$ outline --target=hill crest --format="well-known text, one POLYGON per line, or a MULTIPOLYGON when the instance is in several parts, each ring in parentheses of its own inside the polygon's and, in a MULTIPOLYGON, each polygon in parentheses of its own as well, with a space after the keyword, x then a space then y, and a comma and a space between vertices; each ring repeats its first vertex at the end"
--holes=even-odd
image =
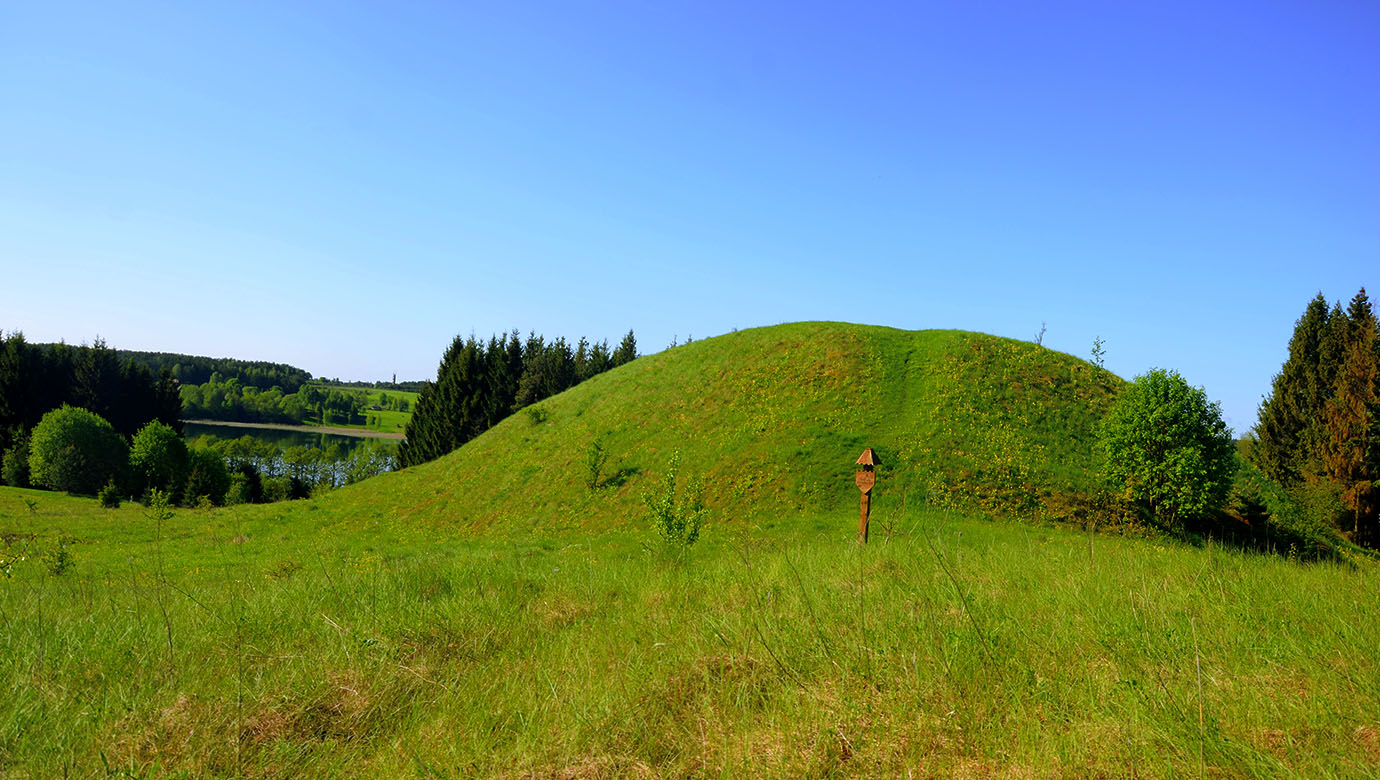
POLYGON ((806 322, 749 329, 698 341, 638 359, 512 416, 444 458, 339 491, 325 500, 338 509, 376 510, 389 517, 458 525, 474 530, 599 529, 641 521, 643 497, 678 450, 683 474, 703 477, 707 500, 716 523, 761 522, 855 511, 854 462, 864 447, 874 447, 883 458, 873 516, 883 518, 904 501, 998 514, 1034 513, 1057 519, 1078 519, 1088 511, 1093 429, 1122 380, 1069 355, 1016 340, 953 330, 905 331, 886 327, 824 322, 806 322), (587 488, 587 461, 595 441, 609 454, 599 489, 587 488))

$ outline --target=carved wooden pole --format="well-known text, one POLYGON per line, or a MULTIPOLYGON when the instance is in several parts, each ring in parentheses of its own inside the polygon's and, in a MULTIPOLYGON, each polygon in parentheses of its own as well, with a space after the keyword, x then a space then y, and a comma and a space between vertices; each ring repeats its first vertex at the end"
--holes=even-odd
POLYGON ((870 511, 870 494, 876 482, 875 466, 881 463, 871 448, 866 448, 855 464, 863 466, 863 470, 856 472, 855 481, 861 492, 859 530, 858 538, 860 544, 866 544, 868 540, 868 531, 870 511))

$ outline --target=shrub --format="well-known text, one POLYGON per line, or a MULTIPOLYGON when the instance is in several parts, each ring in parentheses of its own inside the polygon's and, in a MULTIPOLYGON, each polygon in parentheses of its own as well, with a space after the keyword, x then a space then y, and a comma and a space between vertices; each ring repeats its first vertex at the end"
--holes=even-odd
POLYGON ((171 491, 181 487, 185 480, 188 464, 188 450, 182 439, 172 427, 155 420, 145 425, 134 435, 130 450, 130 467, 138 484, 137 495, 147 489, 171 491))
POLYGON ((5 484, 13 487, 26 488, 30 486, 29 458, 30 454, 28 437, 23 437, 3 453, 3 461, 0 461, 0 480, 5 484))
POLYGON ((105 484, 117 478, 127 463, 127 447, 123 439, 106 420, 86 409, 64 405, 45 414, 34 430, 30 443, 29 467, 31 480, 36 484, 56 490, 93 495, 105 484))
POLYGON ((76 540, 62 533, 58 538, 54 540, 53 545, 41 554, 41 559, 50 575, 61 576, 70 570, 75 564, 75 559, 69 548, 76 540))
POLYGON ((703 481, 697 478, 688 480, 683 494, 678 495, 678 473, 680 466, 680 454, 677 450, 672 455, 659 490, 644 497, 651 523, 656 533, 667 546, 676 549, 685 549, 697 541, 707 510, 703 502, 703 481))
POLYGON ((195 507, 203 497, 215 505, 223 505, 230 486, 230 477, 224 459, 214 451, 200 448, 188 450, 188 469, 183 495, 184 504, 195 507))
POLYGON ((292 481, 287 476, 271 476, 262 478, 262 491, 263 501, 270 503, 288 500, 292 497, 292 481))
POLYGON ((1203 389, 1191 387, 1177 372, 1155 369, 1129 383, 1100 425, 1099 446, 1103 459, 1103 473, 1114 491, 1172 527, 1186 518, 1204 516, 1222 508, 1231 488, 1236 459, 1231 435, 1221 417, 1219 404, 1209 402, 1203 389))
POLYGON ((586 461, 586 486, 591 491, 600 487, 603 482, 603 469, 608 457, 608 453, 599 440, 595 439, 589 446, 586 461))
POLYGON ((103 507, 108 508, 119 508, 121 501, 120 491, 112 480, 98 492, 97 498, 103 507))

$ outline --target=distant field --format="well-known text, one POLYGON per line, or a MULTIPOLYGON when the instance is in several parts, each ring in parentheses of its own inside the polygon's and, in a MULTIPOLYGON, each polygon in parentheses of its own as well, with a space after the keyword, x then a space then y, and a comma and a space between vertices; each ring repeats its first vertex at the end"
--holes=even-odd
POLYGON ((339 427, 363 428, 380 432, 402 434, 411 418, 412 413, 418 394, 413 392, 386 390, 372 390, 333 385, 321 385, 326 389, 335 389, 352 392, 359 392, 366 396, 365 406, 378 405, 382 406, 382 396, 405 399, 408 404, 408 411, 404 412, 385 409, 381 410, 371 410, 366 408, 365 413, 368 422, 363 425, 343 425, 339 427))
POLYGON ((136 504, 103 511, 92 500, 2 488, 0 520, 13 578, 0 580, 0 668, 8 693, 0 702, 0 762, 9 777, 1123 777, 1371 777, 1380 771, 1380 642, 1374 629, 1380 572, 1138 539, 915 510, 895 516, 865 549, 853 543, 854 504, 827 515, 781 516, 774 527, 719 518, 683 561, 643 548, 646 530, 530 536, 515 528, 475 537, 450 524, 400 521, 386 513, 347 519, 317 500, 230 510, 178 511, 161 526, 136 504), (59 577, 51 573, 64 536, 71 564, 59 577))

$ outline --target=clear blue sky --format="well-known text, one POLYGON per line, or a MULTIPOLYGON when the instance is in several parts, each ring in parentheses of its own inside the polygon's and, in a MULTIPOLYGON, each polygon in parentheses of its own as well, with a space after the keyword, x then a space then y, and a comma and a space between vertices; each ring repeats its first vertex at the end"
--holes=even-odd
POLYGON ((1095 336, 1105 338, 1108 367, 1128 378, 1156 366, 1174 368, 1222 402, 1230 424, 1244 431, 1284 358, 1293 323, 1315 292, 1346 302, 1363 284, 1380 294, 1380 5, 1364 0, 979 3, 970 1, 880 4, 695 2, 691 3, 8 3, 0 13, 0 326, 36 341, 105 339, 117 347, 284 361, 323 375, 362 379, 430 377, 452 336, 512 330, 615 341, 633 327, 645 352, 739 328, 816 318, 908 328, 963 328, 1029 340, 1047 322, 1045 345, 1086 357, 1095 336))

